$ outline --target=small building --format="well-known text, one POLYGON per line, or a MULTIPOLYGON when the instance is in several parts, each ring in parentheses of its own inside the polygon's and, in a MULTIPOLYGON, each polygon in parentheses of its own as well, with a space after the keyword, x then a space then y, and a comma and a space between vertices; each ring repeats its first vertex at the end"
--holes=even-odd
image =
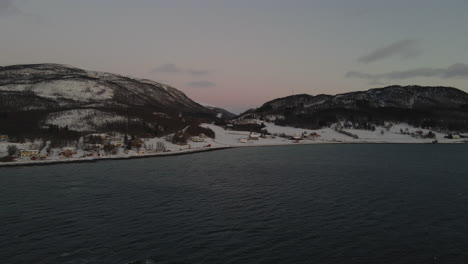
POLYGON ((69 152, 73 154, 77 154, 77 152, 76 148, 72 147, 63 147, 62 150, 62 152, 65 151, 69 152))
POLYGON ((203 138, 201 139, 206 139, 209 137, 207 136, 203 133, 200 133, 198 137, 203 138))
POLYGON ((25 158, 29 158, 33 156, 38 156, 39 154, 39 150, 23 150, 21 151, 20 152, 20 157, 25 158))
POLYGON ((75 153, 71 150, 65 150, 59 153, 59 157, 64 158, 69 158, 73 157, 74 154, 76 154, 76 151, 75 153))
POLYGON ((7 142, 9 139, 10 138, 6 135, 0 135, 0 142, 7 142))
POLYGON ((145 143, 144 142, 142 139, 133 139, 131 140, 130 140, 128 145, 132 147, 132 148, 136 148, 138 149, 144 146, 145 143))
POLYGON ((36 155, 31 155, 30 158, 32 160, 45 160, 47 157, 47 155, 43 154, 40 154, 36 155))
POLYGON ((292 136, 291 139, 292 140, 299 141, 303 139, 303 137, 298 135, 294 135, 296 136, 292 136))
POLYGON ((260 137, 261 136, 255 133, 250 133, 249 136, 249 138, 247 139, 252 140, 259 140, 260 137))
POLYGON ((196 142, 205 142, 205 139, 198 136, 193 136, 192 138, 191 136, 191 141, 196 142))
POLYGON ((316 137, 320 137, 320 135, 315 132, 311 133, 310 133, 308 137, 308 138, 313 139, 318 138, 316 137))
POLYGON ((109 145, 117 147, 122 147, 123 145, 124 144, 120 141, 111 141, 109 144, 109 145))

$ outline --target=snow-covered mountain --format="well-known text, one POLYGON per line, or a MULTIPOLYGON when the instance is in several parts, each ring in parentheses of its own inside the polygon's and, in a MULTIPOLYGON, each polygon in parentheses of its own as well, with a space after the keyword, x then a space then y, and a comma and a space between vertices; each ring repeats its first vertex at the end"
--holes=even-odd
POLYGON ((397 86, 391 86, 383 88, 379 88, 356 92, 334 95, 320 95, 314 96, 305 94, 290 96, 273 100, 264 104, 260 108, 249 111, 241 115, 240 119, 252 117, 261 118, 281 124, 293 125, 305 127, 316 127, 340 120, 348 120, 360 122, 372 122, 395 121, 407 122, 417 125, 424 124, 441 127, 468 128, 468 94, 456 88, 444 87, 397 86))
MULTIPOLYGON (((89 71, 58 64, 36 64, 34 65, 20 65, 0 67, 0 91, 7 95, 13 96, 17 94, 21 96, 25 94, 37 97, 32 104, 9 105, 7 100, 2 100, 2 106, 16 110, 42 109, 70 107, 103 107, 129 105, 140 106, 150 106, 165 111, 184 112, 194 114, 214 114, 210 110, 191 100, 182 92, 170 86, 148 80, 136 79, 114 74, 89 71)), ((17 98, 21 101, 25 99, 17 98)))
POLYGON ((149 80, 132 78, 115 74, 89 71, 59 64, 33 64, 31 65, 17 65, 0 67, 0 121, 4 126, 21 127, 21 122, 30 124, 34 123, 34 127, 44 127, 49 125, 66 126, 77 131, 93 131, 102 130, 104 126, 117 129, 133 121, 149 129, 167 129, 173 123, 181 123, 173 121, 193 118, 214 119, 218 115, 219 111, 207 108, 193 101, 182 92, 170 86, 149 80))

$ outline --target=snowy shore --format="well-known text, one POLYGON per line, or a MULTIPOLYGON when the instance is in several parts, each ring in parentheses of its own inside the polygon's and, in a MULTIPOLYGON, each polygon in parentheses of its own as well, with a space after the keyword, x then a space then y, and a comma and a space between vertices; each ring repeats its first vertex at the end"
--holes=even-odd
POLYGON ((168 152, 145 154, 134 155, 120 156, 106 156, 102 157, 82 158, 56 159, 33 161, 20 161, 0 163, 0 167, 32 166, 49 165, 55 164, 74 163, 94 162, 108 160, 122 160, 137 159, 153 157, 157 157, 176 156, 185 155, 203 152, 215 151, 224 149, 228 149, 230 147, 217 147, 213 148, 203 148, 197 149, 183 150, 175 152, 168 152))
MULTIPOLYGON (((114 155, 89 157, 73 157, 69 158, 49 157, 44 160, 40 160, 18 159, 12 162, 4 162, 0 163, 0 167, 56 164, 82 162, 94 162, 104 160, 113 160, 184 155, 202 152, 219 150, 231 148, 295 145, 324 144, 424 144, 433 143, 434 139, 439 143, 466 143, 466 139, 447 139, 444 134, 432 131, 436 137, 431 139, 420 137, 416 137, 406 134, 401 133, 402 130, 420 131, 425 134, 430 132, 429 130, 414 128, 406 124, 397 124, 388 129, 378 128, 374 131, 366 130, 348 129, 345 131, 358 137, 353 137, 339 132, 331 128, 325 128, 314 130, 277 126, 271 123, 265 123, 265 129, 274 136, 260 137, 254 140, 249 140, 250 131, 241 131, 227 130, 222 127, 209 124, 202 124, 203 127, 209 128, 215 132, 215 139, 208 138, 203 142, 188 142, 188 146, 181 146, 165 142, 167 152, 162 152, 132 153, 114 155), (299 140, 291 140, 290 137, 295 137, 304 134, 314 134, 318 136, 312 138, 310 137, 299 140)), ((0 156, 5 155, 6 150, 6 146, 13 143, 0 142, 0 156)), ((152 145, 164 139, 154 138, 145 140, 152 145)))

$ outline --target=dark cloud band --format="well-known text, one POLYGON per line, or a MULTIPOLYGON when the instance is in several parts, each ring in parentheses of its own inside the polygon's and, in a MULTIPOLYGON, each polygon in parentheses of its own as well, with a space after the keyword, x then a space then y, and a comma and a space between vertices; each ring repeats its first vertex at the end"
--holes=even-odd
POLYGON ((159 73, 172 74, 186 74, 196 76, 206 75, 210 73, 209 71, 205 70, 201 70, 187 69, 181 68, 176 65, 171 63, 167 63, 157 67, 152 70, 151 73, 155 74, 159 73))
POLYGON ((419 46, 419 42, 416 40, 407 39, 405 40, 398 41, 382 48, 377 49, 366 55, 359 58, 358 61, 364 63, 369 63, 385 59, 390 57, 397 56, 404 58, 410 58, 419 56, 422 52, 419 46))
POLYGON ((468 78, 468 64, 458 63, 450 66, 446 68, 422 68, 412 69, 404 71, 394 71, 386 73, 376 74, 365 73, 356 71, 351 71, 346 74, 346 77, 351 78, 367 79, 372 81, 377 82, 381 80, 388 80, 407 79, 421 77, 435 77, 447 79, 454 78, 468 78))

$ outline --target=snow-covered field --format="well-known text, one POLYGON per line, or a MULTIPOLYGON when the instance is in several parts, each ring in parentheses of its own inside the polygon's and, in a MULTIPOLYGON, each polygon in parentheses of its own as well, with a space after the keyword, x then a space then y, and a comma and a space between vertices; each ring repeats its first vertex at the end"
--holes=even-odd
MULTIPOLYGON (((409 131, 414 132, 419 130, 426 134, 431 131, 426 129, 415 128, 407 124, 395 124, 388 130, 382 127, 377 127, 375 131, 351 129, 344 130, 360 137, 356 139, 340 133, 331 128, 324 128, 315 130, 278 126, 272 123, 264 122, 267 131, 271 134, 278 135, 284 134, 289 137, 301 136, 304 131, 308 134, 316 133, 320 136, 313 139, 300 140, 300 143, 305 144, 332 143, 431 143, 435 139, 440 143, 463 143, 466 139, 445 139, 445 134, 432 131, 437 137, 434 139, 429 139, 417 138, 407 135, 401 133, 401 128, 403 131, 408 128, 409 131)), ((217 126, 206 124, 201 125, 212 130, 216 133, 215 145, 228 146, 270 145, 297 144, 291 140, 276 136, 275 138, 261 138, 257 141, 248 141, 246 144, 239 141, 244 138, 248 138, 249 132, 229 131, 217 126)))
MULTIPOLYGON (((402 134, 401 131, 407 131, 414 132, 419 130, 426 134, 430 131, 428 130, 412 127, 407 124, 395 124, 390 128, 377 127, 375 131, 351 129, 344 130, 358 136, 357 139, 338 132, 331 128, 324 128, 316 130, 312 130, 289 127, 284 127, 264 122, 268 131, 273 136, 268 136, 264 138, 260 137, 256 140, 249 140, 250 131, 240 131, 226 130, 222 127, 211 124, 202 124, 203 127, 209 128, 215 132, 216 139, 207 138, 202 142, 195 142, 189 141, 187 145, 179 145, 173 144, 162 138, 149 138, 143 139, 144 144, 148 149, 142 148, 139 153, 135 151, 124 152, 123 149, 119 149, 117 155, 87 157, 83 157, 88 152, 78 149, 73 158, 65 158, 57 156, 64 149, 52 149, 51 154, 45 161, 32 161, 27 158, 18 158, 16 162, 4 163, 0 163, 0 166, 5 165, 17 165, 65 162, 82 161, 86 161, 100 159, 113 159, 139 157, 162 156, 197 152, 223 148, 238 147, 269 146, 276 145, 305 144, 344 143, 431 143, 436 140, 440 143, 467 143, 467 139, 448 139, 444 138, 445 134, 432 131, 436 137, 435 139, 428 139, 414 137, 410 135, 402 134), (288 138, 302 135, 305 131, 310 136, 310 134, 316 133, 318 137, 300 140, 300 141, 288 139, 288 138), (156 147, 159 141, 165 145, 166 152, 156 152, 156 147), (277 135, 287 135, 283 137, 277 135)), ((41 142, 37 142, 18 143, 0 142, 0 157, 6 156, 8 145, 16 145, 18 149, 23 150, 37 149, 41 142)), ((41 154, 46 153, 41 150, 41 154)))

